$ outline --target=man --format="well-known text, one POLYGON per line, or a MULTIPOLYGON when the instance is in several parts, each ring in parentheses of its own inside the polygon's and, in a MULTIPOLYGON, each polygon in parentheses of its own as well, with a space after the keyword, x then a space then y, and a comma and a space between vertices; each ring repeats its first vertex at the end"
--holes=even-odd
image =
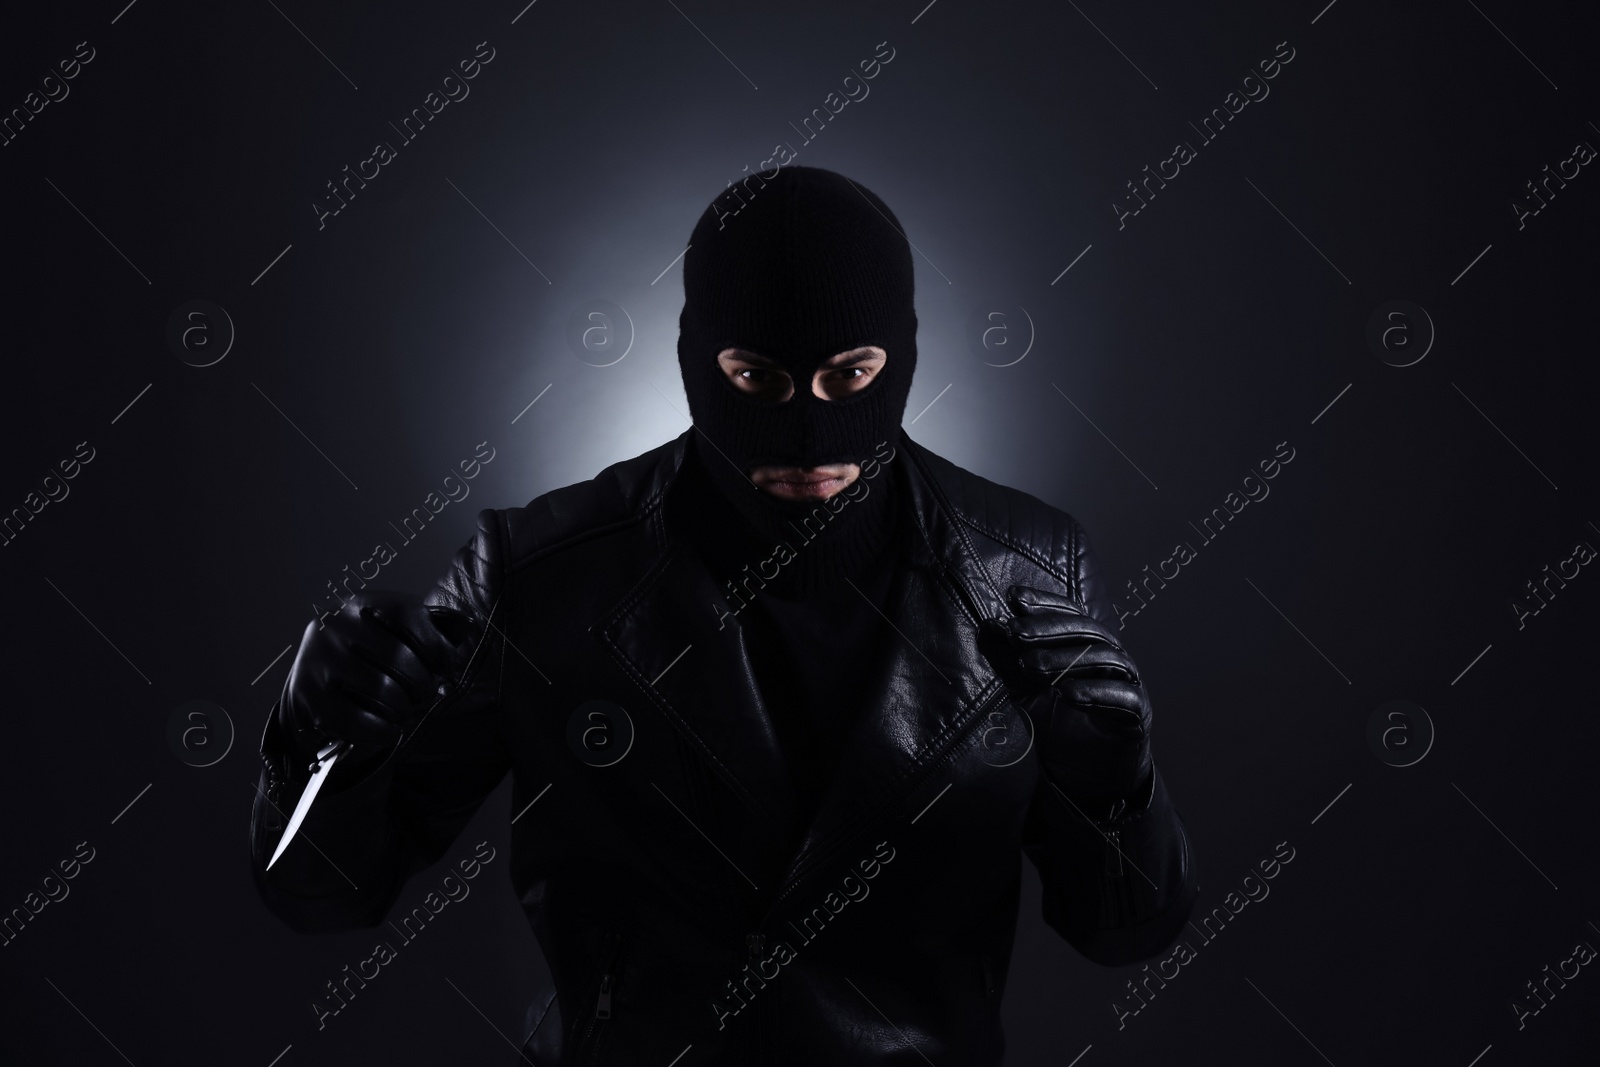
POLYGON ((324 625, 310 624, 261 744, 265 768, 252 828, 256 880, 269 907, 300 931, 378 924, 407 876, 436 860, 509 769, 514 778, 511 878, 553 973, 553 995, 541 998, 523 1056, 534 1064, 1000 1064, 1004 1048, 998 1015, 1013 943, 1024 851, 1041 873, 1046 921, 1091 961, 1120 966, 1158 954, 1187 920, 1197 883, 1188 841, 1150 756, 1151 709, 1142 678, 1114 632, 1107 592, 1082 528, 1061 510, 962 470, 917 445, 899 428, 917 359, 911 251, 890 209, 869 191, 828 170, 793 166, 753 178, 711 203, 690 237, 678 355, 694 427, 675 440, 517 509, 482 511, 478 531, 425 601, 363 593, 324 625), (280 862, 263 871, 318 748, 331 739, 352 741, 280 862))

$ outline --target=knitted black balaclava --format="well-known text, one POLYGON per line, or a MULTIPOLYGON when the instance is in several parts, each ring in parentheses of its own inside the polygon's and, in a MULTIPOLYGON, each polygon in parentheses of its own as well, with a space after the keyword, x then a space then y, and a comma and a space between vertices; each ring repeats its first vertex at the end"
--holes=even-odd
MULTIPOLYGON (((684 261, 685 304, 680 317, 679 360, 693 423, 706 445, 699 450, 712 481, 758 536, 770 542, 794 540, 792 523, 819 504, 780 500, 752 486, 746 475, 755 466, 770 464, 806 466, 863 462, 884 441, 895 443, 915 369, 917 321, 913 306, 914 276, 910 246, 891 210, 872 192, 839 174, 819 168, 792 166, 750 177, 728 189, 710 204, 694 229, 684 261), (717 353, 734 346, 776 360, 795 382, 792 398, 779 404, 742 393, 727 379, 717 363, 717 353), (872 384, 843 398, 823 400, 810 387, 817 366, 835 354, 868 345, 884 348, 887 360, 872 384)), ((827 538, 835 543, 875 539, 889 519, 880 503, 843 509, 827 538)))

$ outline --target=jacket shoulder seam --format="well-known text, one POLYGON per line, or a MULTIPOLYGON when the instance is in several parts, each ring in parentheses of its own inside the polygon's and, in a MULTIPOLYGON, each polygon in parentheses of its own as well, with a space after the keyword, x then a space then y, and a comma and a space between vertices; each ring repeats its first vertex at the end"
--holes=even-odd
MULTIPOLYGON (((548 557, 576 547, 586 542, 620 531, 647 521, 657 505, 657 500, 652 498, 637 509, 616 520, 575 531, 551 543, 536 545, 524 553, 507 559, 508 577, 513 577, 529 566, 542 561, 548 557)), ((503 516, 511 509, 497 509, 503 516)), ((509 529, 509 516, 504 521, 509 529)))
POLYGON ((961 509, 953 507, 954 513, 961 522, 1028 559, 1072 589, 1076 588, 1076 575, 1067 575, 1052 561, 1047 559, 1032 545, 1023 542, 986 524, 981 523, 961 509))
POLYGON ((615 509, 610 519, 585 522, 577 527, 558 532, 548 541, 535 538, 534 543, 521 552, 517 552, 516 539, 511 530, 512 512, 531 508, 555 495, 586 485, 592 485, 596 480, 555 489, 536 497, 521 508, 494 509, 502 518, 506 539, 506 562, 508 579, 515 576, 527 567, 563 551, 574 548, 586 542, 648 522, 660 511, 670 486, 677 479, 675 469, 658 478, 645 494, 628 499, 630 494, 619 491, 622 506, 615 509))
POLYGON ((1071 597, 1079 602, 1083 603, 1083 560, 1079 550, 1081 526, 1075 518, 1070 519, 1068 531, 1068 550, 1071 567, 1070 586, 1071 597))
MULTIPOLYGON (((1005 546, 1041 568, 1071 589, 1075 588, 1075 575, 1066 574, 1054 561, 1049 559, 1033 544, 978 520, 963 506, 953 501, 945 490, 938 475, 929 469, 928 474, 944 504, 960 523, 1005 546)), ((1059 520, 1066 519, 1069 529, 1069 560, 1075 568, 1076 556, 1071 554, 1075 544, 1071 531, 1077 522, 1070 515, 1022 491, 992 482, 949 463, 955 480, 976 482, 991 485, 1026 502, 1031 510, 1042 511, 1052 517, 1052 525, 1059 529, 1059 520)))

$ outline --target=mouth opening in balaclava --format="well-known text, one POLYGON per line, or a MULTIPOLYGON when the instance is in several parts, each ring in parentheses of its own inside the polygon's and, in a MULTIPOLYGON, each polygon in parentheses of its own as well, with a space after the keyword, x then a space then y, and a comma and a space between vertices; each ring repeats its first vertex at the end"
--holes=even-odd
MULTIPOLYGON (((761 465, 812 467, 832 463, 860 463, 897 438, 917 360, 912 250, 891 210, 869 190, 841 175, 819 168, 793 166, 751 176, 714 199, 695 226, 684 261, 685 304, 680 319, 679 362, 704 468, 719 491, 761 541, 795 541, 795 525, 821 502, 781 500, 753 486, 747 474, 761 465), (835 400, 813 395, 812 378, 821 364, 835 354, 872 344, 886 352, 884 367, 865 388, 835 400), (794 381, 791 398, 778 403, 741 392, 723 373, 716 356, 726 348, 737 348, 773 359, 794 381)), ((833 555, 851 544, 879 541, 889 520, 883 493, 874 488, 837 514, 827 535, 833 555)), ((815 552, 815 563, 831 553, 815 552)))

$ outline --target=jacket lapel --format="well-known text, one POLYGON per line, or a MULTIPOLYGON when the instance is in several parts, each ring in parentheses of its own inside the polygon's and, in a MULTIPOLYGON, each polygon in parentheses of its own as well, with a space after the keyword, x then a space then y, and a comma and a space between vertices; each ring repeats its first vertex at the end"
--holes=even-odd
POLYGON ((719 610, 726 602, 714 578, 682 542, 667 550, 639 588, 614 611, 602 630, 602 637, 625 670, 719 777, 748 805, 780 826, 790 803, 790 790, 777 737, 755 681, 742 631, 732 618, 719 626, 719 610))
MULTIPOLYGON (((998 690, 996 675, 976 649, 978 621, 1008 612, 964 532, 953 522, 943 495, 915 445, 902 431, 895 470, 910 511, 908 535, 889 594, 883 655, 831 783, 787 868, 790 877, 806 858, 880 806, 894 803, 910 779, 998 690)), ((623 669, 738 796, 777 827, 785 824, 793 794, 774 727, 759 693, 742 632, 733 619, 718 619, 726 602, 714 578, 699 561, 680 532, 659 528, 658 558, 644 579, 596 627, 623 669)), ((664 489, 683 454, 678 448, 661 473, 664 489)))
POLYGON ((907 536, 885 611, 885 655, 869 690, 833 778, 791 864, 790 874, 839 834, 847 832, 875 808, 897 803, 914 774, 957 733, 969 726, 977 709, 997 693, 996 674, 976 649, 979 621, 1008 611, 965 536, 957 529, 930 473, 917 460, 918 447, 902 432, 897 467, 910 512, 907 536))

